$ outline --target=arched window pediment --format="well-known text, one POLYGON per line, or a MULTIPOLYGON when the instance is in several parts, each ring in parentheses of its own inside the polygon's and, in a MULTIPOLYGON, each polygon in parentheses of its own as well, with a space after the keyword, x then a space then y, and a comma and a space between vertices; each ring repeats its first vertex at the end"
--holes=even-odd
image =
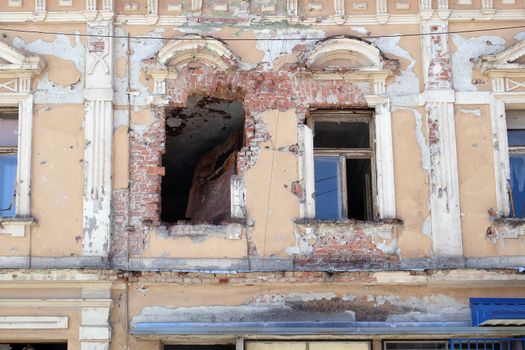
POLYGON ((171 41, 160 50, 158 54, 158 62, 162 65, 168 67, 173 67, 177 68, 192 62, 200 62, 204 64, 221 70, 225 70, 237 67, 238 58, 228 49, 224 43, 216 39, 208 37, 203 37, 196 35, 188 35, 178 39, 171 41))
POLYGON ((380 50, 372 44, 366 42, 355 38, 343 36, 329 38, 317 44, 313 50, 304 57, 306 67, 315 70, 383 70, 383 60, 380 50))

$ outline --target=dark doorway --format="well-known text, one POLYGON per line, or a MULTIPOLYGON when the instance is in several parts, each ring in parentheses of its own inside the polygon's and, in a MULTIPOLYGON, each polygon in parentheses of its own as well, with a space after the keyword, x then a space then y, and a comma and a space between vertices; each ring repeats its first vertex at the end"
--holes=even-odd
POLYGON ((166 119, 166 152, 162 159, 166 172, 162 180, 162 204, 161 217, 164 222, 173 223, 182 220, 194 223, 208 223, 217 224, 228 220, 231 215, 229 208, 230 200, 230 177, 236 173, 236 156, 242 145, 244 122, 244 110, 241 101, 229 101, 200 96, 193 96, 188 99, 187 108, 173 108, 168 111, 166 119))

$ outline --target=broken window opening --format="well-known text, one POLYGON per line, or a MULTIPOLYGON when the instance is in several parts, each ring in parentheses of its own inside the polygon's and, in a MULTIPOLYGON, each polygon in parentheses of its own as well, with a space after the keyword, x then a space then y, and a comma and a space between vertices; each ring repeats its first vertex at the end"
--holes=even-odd
POLYGON ((3 107, 0 111, 0 218, 13 217, 16 215, 16 207, 15 203, 16 197, 17 152, 18 148, 18 108, 9 108, 3 107))
POLYGON ((163 165, 167 171, 162 180, 162 203, 161 218, 164 222, 171 223, 186 221, 195 224, 205 223, 218 224, 231 221, 231 191, 230 180, 236 175, 237 155, 243 144, 244 116, 242 101, 229 101, 203 96, 190 96, 186 108, 172 108, 167 111, 166 120, 166 151, 163 157, 163 165))
POLYGON ((314 134, 315 211, 317 220, 341 220, 345 219, 368 220, 373 220, 375 209, 373 192, 375 194, 375 169, 373 114, 371 110, 353 110, 337 111, 319 110, 312 113, 308 123, 314 134))
POLYGON ((511 207, 510 210, 511 217, 525 218, 525 110, 506 110, 507 122, 507 135, 509 154, 510 185, 509 194, 511 207))

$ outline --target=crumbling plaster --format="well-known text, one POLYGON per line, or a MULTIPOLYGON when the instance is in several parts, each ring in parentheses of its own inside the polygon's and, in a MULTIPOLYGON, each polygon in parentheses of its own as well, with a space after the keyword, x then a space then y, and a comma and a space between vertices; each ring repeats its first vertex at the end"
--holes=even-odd
POLYGON ((34 95, 34 103, 39 104, 78 104, 84 102, 83 92, 84 82, 83 77, 85 66, 85 48, 82 43, 80 37, 76 37, 74 45, 72 44, 70 38, 65 35, 58 34, 52 42, 40 39, 30 42, 25 41, 23 38, 17 36, 13 41, 14 48, 25 50, 32 53, 44 55, 48 57, 55 57, 59 59, 73 62, 76 72, 69 66, 69 73, 72 75, 71 80, 62 80, 54 81, 50 78, 56 77, 58 72, 50 70, 60 70, 64 75, 64 69, 68 70, 68 64, 64 67, 58 65, 61 61, 55 62, 51 58, 51 64, 48 68, 37 81, 37 86, 34 95), (63 85, 64 82, 72 84, 63 85), (78 75, 78 79, 74 78, 78 75))
MULTIPOLYGON (((311 283, 307 284, 295 283, 293 290, 289 286, 274 284, 267 281, 262 285, 247 286, 237 285, 230 286, 227 277, 223 283, 215 284, 213 292, 221 297, 209 298, 209 291, 190 284, 181 287, 144 283, 133 284, 130 289, 130 300, 134 302, 130 309, 131 324, 139 322, 228 322, 258 320, 310 320, 412 322, 417 321, 440 322, 444 320, 468 323, 470 319, 470 309, 468 305, 468 298, 473 295, 479 295, 474 288, 445 288, 411 287, 397 288, 394 294, 390 286, 383 287, 373 286, 363 287, 311 283), (168 305, 161 305, 156 301, 175 293, 179 297, 168 305)), ((485 288, 484 295, 510 296, 519 295, 519 288, 509 288, 502 294, 496 294, 503 291, 493 288, 485 288)))
POLYGON ((394 165, 396 174, 410 173, 410 176, 396 176, 396 193, 400 193, 396 200, 396 209, 399 219, 403 220, 403 225, 399 228, 398 244, 401 257, 424 257, 430 254, 432 244, 430 235, 429 220, 430 215, 429 198, 429 186, 414 186, 415 183, 422 184, 428 184, 430 171, 426 124, 421 108, 393 108, 392 119, 394 158, 394 165))

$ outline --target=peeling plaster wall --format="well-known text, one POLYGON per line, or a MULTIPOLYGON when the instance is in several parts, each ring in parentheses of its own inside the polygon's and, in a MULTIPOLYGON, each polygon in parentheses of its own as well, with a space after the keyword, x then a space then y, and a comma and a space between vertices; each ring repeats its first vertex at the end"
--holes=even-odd
MULTIPOLYGON (((294 23, 273 23, 260 20, 240 4, 234 3, 235 15, 216 14, 207 7, 204 18, 191 13, 190 21, 178 27, 120 24, 115 25, 114 54, 113 173, 115 226, 117 247, 127 245, 128 217, 131 224, 140 226, 155 220, 141 210, 155 212, 155 183, 148 187, 140 205, 134 207, 133 191, 144 191, 133 175, 133 167, 144 168, 145 164, 132 159, 139 144, 144 152, 156 145, 148 176, 160 178, 162 171, 160 159, 163 148, 163 116, 151 107, 153 83, 144 72, 143 61, 154 57, 167 41, 130 38, 128 47, 127 34, 152 38, 175 37, 185 33, 197 33, 219 37, 250 38, 254 41, 228 41, 227 46, 240 57, 238 74, 220 77, 239 84, 261 74, 263 81, 257 91, 266 97, 258 99, 239 94, 245 104, 252 106, 246 128, 255 131, 249 145, 243 150, 247 204, 246 228, 241 239, 233 241, 222 238, 167 237, 155 228, 140 228, 130 241, 137 241, 136 257, 203 258, 238 258, 268 256, 287 258, 301 252, 294 223, 299 217, 301 199, 294 184, 299 180, 298 157, 290 146, 297 144, 297 125, 305 118, 307 106, 351 104, 347 97, 351 96, 359 106, 364 106, 363 95, 371 92, 363 83, 348 89, 303 79, 290 79, 291 73, 304 54, 312 50, 317 39, 345 33, 363 36, 374 36, 420 30, 419 25, 409 24, 333 26, 313 25, 300 18, 294 23), (211 17, 231 19, 226 25, 211 17), (271 93, 277 90, 283 91, 277 100, 271 93), (294 39, 281 42, 275 38, 294 39), (289 99, 298 95, 299 102, 289 99)), ((41 55, 48 63, 42 74, 34 79, 35 141, 36 152, 33 161, 33 210, 40 223, 31 229, 32 237, 17 239, 3 236, 0 250, 6 255, 17 256, 27 254, 31 243, 34 256, 80 255, 81 235, 79 231, 81 205, 74 194, 82 191, 82 144, 76 144, 68 151, 71 140, 82 141, 83 129, 86 38, 72 36, 7 33, 3 40, 24 52, 41 55), (53 136, 45 136, 51 128, 64 129, 53 136), (52 245, 49 237, 61 237, 59 245, 52 245), (57 119, 56 125, 42 123, 45 118, 57 119), (58 216, 66 207, 72 215, 58 216), (40 140, 48 137, 52 144, 40 140), (43 203, 58 203, 52 207, 43 203)), ((421 104, 424 79, 420 38, 391 38, 369 39, 387 58, 399 64, 396 73, 387 79, 386 94, 391 101, 397 216, 402 222, 391 241, 374 240, 374 248, 392 253, 401 259, 432 257, 428 184, 430 171, 427 123, 421 104)), ((455 105, 464 255, 468 257, 521 254, 525 239, 522 235, 514 240, 487 238, 486 230, 490 223, 487 211, 495 206, 490 135, 490 108, 486 105, 455 105)), ((454 34, 449 37, 450 45, 453 86, 456 91, 480 92, 490 90, 489 80, 474 68, 473 60, 480 55, 495 53, 525 38, 525 31, 517 29, 489 35, 476 33, 454 34)), ((212 85, 204 78, 209 72, 204 66, 202 76, 194 81, 190 71, 181 69, 175 82, 170 82, 170 96, 174 104, 183 105, 187 94, 196 93, 188 85, 201 84, 208 93, 212 85)), ((82 33, 84 25, 56 24, 56 31, 82 33)), ((325 0, 323 10, 310 12, 320 20, 331 12, 333 4, 325 0)), ((479 29, 502 24, 497 22, 470 24, 479 29)), ((450 30, 462 30, 465 24, 450 22, 450 30)), ((39 24, 30 24, 29 29, 43 29, 39 24)))
POLYGON ((452 56, 451 60, 454 89, 464 91, 478 91, 478 85, 482 85, 479 90, 486 90, 488 86, 488 81, 484 78, 479 77, 479 75, 475 76, 475 72, 473 72, 473 61, 482 55, 489 54, 494 54, 499 52, 506 48, 505 40, 501 37, 488 35, 471 38, 464 38, 459 35, 455 34, 451 36, 455 47, 455 51, 452 56))
POLYGON ((36 104, 79 104, 84 102, 83 93, 83 89, 84 83, 82 78, 84 74, 85 64, 85 48, 81 42, 80 38, 76 37, 74 45, 68 36, 59 34, 54 41, 50 42, 39 39, 31 42, 27 42, 17 36, 13 41, 13 46, 18 49, 22 49, 35 54, 39 54, 50 59, 48 63, 48 68, 38 80, 34 98, 36 104), (70 61, 66 64, 61 64, 62 61, 70 61), (63 78, 69 75, 68 79, 63 78), (73 63, 74 67, 70 65, 73 63))
MULTIPOLYGON (((327 284, 321 281, 306 283, 308 276, 297 277, 292 291, 289 285, 272 282, 272 277, 267 276, 264 285, 244 285, 233 278, 219 277, 214 284, 213 290, 202 288, 198 276, 188 276, 186 286, 162 285, 148 282, 144 280, 131 284, 129 291, 131 324, 138 322, 213 322, 258 321, 292 321, 321 320, 344 321, 412 322, 416 321, 441 322, 445 321, 470 323, 470 309, 468 305, 468 297, 481 294, 475 288, 440 287, 436 288, 424 286, 400 287, 393 292, 391 286, 378 286, 368 285, 365 289, 360 286, 362 280, 355 280, 353 285, 335 283, 327 284), (164 305, 157 300, 166 300, 168 305, 164 305), (169 296, 178 295, 176 299, 169 296)), ((482 293, 483 297, 509 297, 522 295, 518 288, 509 288, 505 290, 487 286, 482 293)))
POLYGON ((429 225, 430 208, 429 203, 429 191, 428 186, 414 186, 414 184, 427 184, 429 180, 430 165, 429 160, 429 151, 423 111, 419 108, 395 108, 392 114, 393 141, 394 151, 394 163, 396 175, 406 173, 411 176, 396 176, 396 193, 401 194, 396 197, 396 209, 399 217, 403 222, 398 239, 399 250, 402 257, 424 257, 430 255, 432 244, 429 225))

